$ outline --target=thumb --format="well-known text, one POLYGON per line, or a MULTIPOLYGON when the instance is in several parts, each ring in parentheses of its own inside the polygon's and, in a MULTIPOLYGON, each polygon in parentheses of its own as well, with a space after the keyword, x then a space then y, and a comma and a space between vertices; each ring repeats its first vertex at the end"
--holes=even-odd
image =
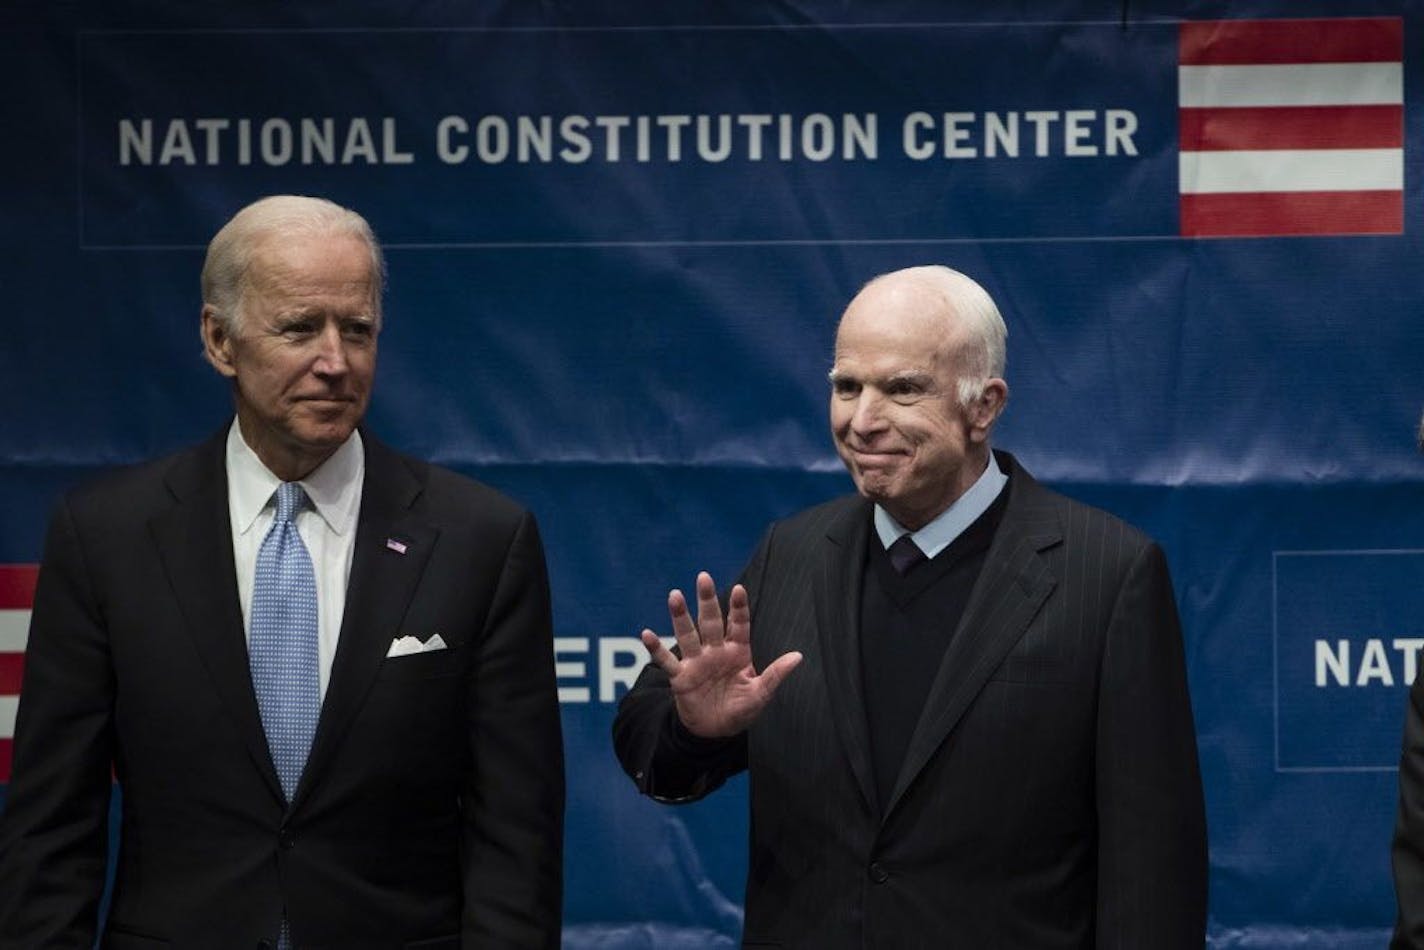
POLYGON ((798 651, 792 651, 779 657, 765 668, 758 677, 758 682, 762 687, 763 695, 768 699, 780 684, 801 662, 804 655, 798 651))

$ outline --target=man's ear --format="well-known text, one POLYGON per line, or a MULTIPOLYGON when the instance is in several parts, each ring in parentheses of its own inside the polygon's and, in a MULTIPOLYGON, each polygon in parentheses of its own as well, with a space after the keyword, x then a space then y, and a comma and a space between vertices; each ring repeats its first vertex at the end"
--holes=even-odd
POLYGON ((986 440, 992 427, 1004 408, 1008 397, 1007 383, 1001 378, 991 378, 985 382, 981 395, 968 406, 968 414, 971 424, 974 440, 979 441, 986 440))
POLYGON ((219 317, 214 307, 205 304, 202 310, 200 330, 206 359, 221 375, 230 378, 237 376, 233 358, 233 340, 224 321, 219 317))

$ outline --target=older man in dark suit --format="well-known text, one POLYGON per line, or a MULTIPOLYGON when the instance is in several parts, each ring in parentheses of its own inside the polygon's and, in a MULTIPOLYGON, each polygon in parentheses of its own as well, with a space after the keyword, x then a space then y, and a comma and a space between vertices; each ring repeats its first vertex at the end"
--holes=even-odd
POLYGON ((1156 543, 1116 518, 1044 489, 1010 454, 990 451, 989 434, 1006 401, 1004 322, 989 295, 972 280, 947 268, 922 266, 877 277, 854 298, 838 326, 829 404, 834 441, 860 492, 773 524, 728 598, 725 618, 710 576, 698 575, 696 621, 679 591, 668 597, 677 651, 643 631, 652 660, 621 705, 613 732, 620 761, 641 790, 664 802, 701 798, 741 768, 750 771, 751 825, 744 945, 819 948, 1200 948, 1205 940, 1206 870, 1204 809, 1180 631, 1165 558, 1156 543))
MULTIPOLYGON (((1424 950, 1424 676, 1417 675, 1410 688, 1405 719, 1398 785, 1399 798, 1391 851, 1393 879, 1397 903, 1397 914, 1390 950, 1424 950)), ((1424 414, 1421 415, 1415 434, 1417 448, 1424 453, 1424 414)))
POLYGON ((105 946, 197 948, 555 947, 560 937, 563 776, 546 571, 538 532, 530 514, 486 486, 396 453, 359 428, 371 392, 381 315, 382 257, 364 219, 325 200, 279 196, 243 208, 212 240, 204 268, 201 326, 206 358, 234 387, 236 419, 202 446, 107 477, 64 498, 53 519, 36 590, 7 806, 0 820, 0 947, 91 947, 104 879, 111 774, 122 789, 122 825, 112 900, 101 934, 105 946))

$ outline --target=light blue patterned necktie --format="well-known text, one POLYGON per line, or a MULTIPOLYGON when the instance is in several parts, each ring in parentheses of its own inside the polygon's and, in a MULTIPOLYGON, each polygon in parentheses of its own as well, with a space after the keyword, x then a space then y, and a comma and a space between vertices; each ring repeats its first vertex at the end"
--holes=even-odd
POLYGON ((258 552, 252 600, 249 641, 250 667, 261 718, 271 754, 287 802, 292 800, 309 752, 320 709, 318 637, 318 609, 313 562, 297 530, 294 518, 307 499, 299 483, 283 482, 275 492, 276 514, 258 552))

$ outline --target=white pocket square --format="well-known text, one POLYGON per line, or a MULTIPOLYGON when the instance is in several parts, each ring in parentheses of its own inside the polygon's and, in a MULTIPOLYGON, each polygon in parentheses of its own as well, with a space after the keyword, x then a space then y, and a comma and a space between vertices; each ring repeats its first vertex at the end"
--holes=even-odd
POLYGON ((439 633, 435 633, 427 640, 423 642, 416 637, 411 635, 402 636, 393 640, 386 655, 387 658, 398 657, 447 649, 447 645, 439 633))

